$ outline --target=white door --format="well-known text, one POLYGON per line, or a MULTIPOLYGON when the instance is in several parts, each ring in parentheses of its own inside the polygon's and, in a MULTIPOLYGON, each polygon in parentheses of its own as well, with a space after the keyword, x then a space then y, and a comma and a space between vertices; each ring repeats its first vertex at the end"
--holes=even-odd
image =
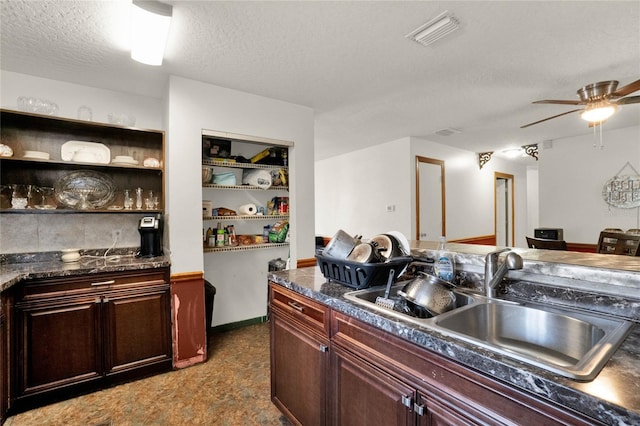
POLYGON ((444 161, 417 156, 416 159, 416 227, 417 239, 427 241, 437 241, 441 235, 445 235, 444 167, 444 161))

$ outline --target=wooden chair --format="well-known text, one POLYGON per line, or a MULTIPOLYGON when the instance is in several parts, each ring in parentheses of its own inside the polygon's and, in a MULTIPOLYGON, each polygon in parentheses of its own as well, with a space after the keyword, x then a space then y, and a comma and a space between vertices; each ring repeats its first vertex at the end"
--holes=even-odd
POLYGON ((612 254, 632 256, 640 256, 640 234, 633 234, 617 232, 610 232, 602 231, 599 236, 597 252, 605 254, 612 254))
POLYGON ((556 250, 562 250, 567 251, 567 246, 566 241, 562 240, 557 240, 545 239, 530 237, 526 237, 527 243, 529 248, 539 249, 556 250))

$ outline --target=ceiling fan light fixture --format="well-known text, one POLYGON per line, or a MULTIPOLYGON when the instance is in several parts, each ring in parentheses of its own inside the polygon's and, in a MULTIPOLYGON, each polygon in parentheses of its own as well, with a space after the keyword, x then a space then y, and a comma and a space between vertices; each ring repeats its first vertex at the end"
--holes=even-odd
POLYGON ((446 11, 429 21, 407 35, 405 37, 410 39, 425 46, 429 45, 449 34, 459 28, 459 21, 447 11, 446 11))
POLYGON ((591 123, 599 123, 604 121, 613 115, 617 111, 617 106, 608 102, 600 102, 590 105, 588 105, 585 109, 580 115, 582 119, 591 123))
POLYGON ((162 65, 163 56, 168 37, 170 24, 172 16, 172 6, 158 1, 153 1, 133 0, 132 5, 132 41, 131 58, 139 62, 149 65, 158 66, 162 65))

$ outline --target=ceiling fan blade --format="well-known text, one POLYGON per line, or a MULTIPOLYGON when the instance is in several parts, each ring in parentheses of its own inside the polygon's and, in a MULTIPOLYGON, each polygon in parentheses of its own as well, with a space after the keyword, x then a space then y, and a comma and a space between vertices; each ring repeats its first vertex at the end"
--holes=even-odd
POLYGON ((640 90, 640 80, 636 80, 636 81, 629 84, 615 91, 613 94, 614 97, 620 97, 625 96, 636 91, 640 90))
POLYGON ((615 104, 620 105, 624 105, 631 104, 640 103, 640 96, 632 96, 630 97, 623 98, 615 100, 615 104))
POLYGON ((580 105, 585 103, 579 100, 540 100, 538 101, 531 102, 534 104, 553 104, 572 105, 580 105))
POLYGON ((547 118, 534 122, 522 126, 519 128, 524 128, 537 124, 553 119, 559 117, 575 112, 580 111, 582 111, 582 109, 576 109, 574 110, 573 110, 556 115, 547 118))

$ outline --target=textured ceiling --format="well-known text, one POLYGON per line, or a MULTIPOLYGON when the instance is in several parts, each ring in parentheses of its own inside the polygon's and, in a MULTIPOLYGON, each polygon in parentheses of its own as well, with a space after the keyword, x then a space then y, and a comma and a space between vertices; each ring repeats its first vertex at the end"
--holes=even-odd
MULTIPOLYGON (((6 70, 91 86, 161 97, 169 75, 176 75, 311 107, 315 110, 316 159, 408 136, 422 137, 441 143, 480 152, 591 133, 576 113, 525 129, 520 125, 573 109, 559 105, 533 105, 529 102, 540 99, 577 99, 576 89, 595 81, 617 79, 623 85, 640 78, 640 1, 445 1, 347 1, 253 2, 165 1, 175 8, 164 64, 153 68, 130 60, 128 49, 129 1, 26 1, 2 0, 1 67, 6 70), (460 30, 426 48, 403 36, 447 9, 461 22, 460 30), (434 134, 445 127, 462 131, 447 137, 434 134)), ((606 130, 640 124, 640 105, 627 105, 604 125, 606 130)))

